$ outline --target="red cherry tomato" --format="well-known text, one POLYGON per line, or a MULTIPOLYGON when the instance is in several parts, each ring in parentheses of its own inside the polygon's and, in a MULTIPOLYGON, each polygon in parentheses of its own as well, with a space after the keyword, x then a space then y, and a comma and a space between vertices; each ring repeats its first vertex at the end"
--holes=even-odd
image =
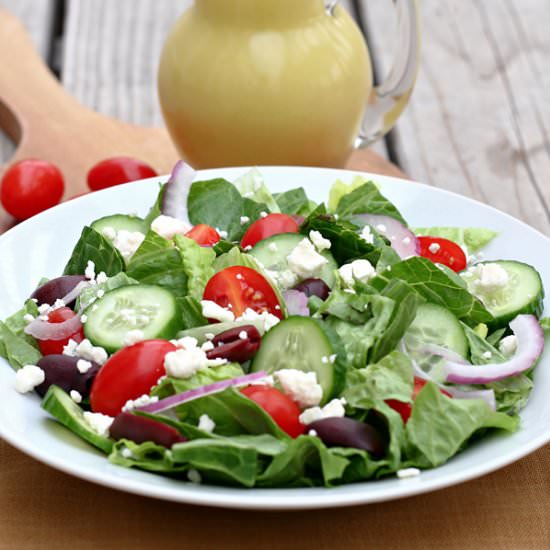
POLYGON ((150 340, 140 342, 120 350, 110 357, 99 371, 93 383, 90 395, 90 403, 93 411, 112 416, 116 416, 128 400, 133 399, 149 393, 152 387, 157 384, 159 378, 165 374, 164 359, 166 354, 177 349, 172 343, 164 340, 150 340))
POLYGON ((240 316, 245 310, 249 308, 259 313, 266 311, 282 319, 282 311, 275 292, 269 282, 259 273, 253 269, 243 266, 233 266, 220 271, 209 280, 204 290, 203 299, 213 301, 223 307, 229 307, 236 317, 240 316))
POLYGON ((185 236, 193 240, 202 246, 212 246, 220 241, 220 236, 216 230, 210 226, 205 224, 198 224, 185 234, 185 236))
POLYGON ((6 211, 18 220, 24 220, 59 203, 64 191, 64 184, 63 177, 58 168, 49 162, 32 159, 27 159, 12 165, 3 176, 0 189, 0 200, 6 211))
POLYGON ((439 263, 444 265, 456 272, 464 270, 467 265, 467 259, 461 247, 457 244, 447 239, 438 237, 423 236, 418 238, 421 250, 420 255, 430 260, 435 263, 439 263))
POLYGON ((87 175, 87 182, 90 189, 94 191, 133 181, 157 176, 158 175, 152 167, 140 160, 129 157, 113 157, 102 161, 93 166, 89 171, 87 175))
MULTIPOLYGON (((62 354, 64 346, 66 346, 70 338, 76 342, 81 342, 84 338, 84 332, 81 324, 80 328, 67 338, 60 340, 39 340, 38 342, 41 353, 44 355, 62 354)), ((48 314, 48 323, 61 323, 76 316, 76 313, 68 307, 63 307, 55 310, 48 314)))
MULTIPOLYGON (((412 404, 393 399, 389 399, 391 400, 386 400, 386 404, 398 412, 402 417, 404 423, 406 423, 410 417, 412 410, 412 404)), ((418 377, 414 377, 414 383, 412 399, 413 403, 419 393, 423 388, 426 385, 427 381, 422 379, 418 377)), ((449 397, 453 397, 449 393, 442 389, 440 389, 441 393, 449 397)))
POLYGON ((273 213, 252 223, 241 240, 241 246, 244 248, 248 246, 252 247, 258 242, 273 235, 284 233, 299 233, 299 224, 290 216, 285 214, 273 213))
POLYGON ((264 385, 253 385, 242 389, 241 392, 255 402, 269 414, 277 425, 290 436, 295 438, 304 433, 305 427, 299 420, 300 410, 297 404, 289 397, 275 388, 264 385))

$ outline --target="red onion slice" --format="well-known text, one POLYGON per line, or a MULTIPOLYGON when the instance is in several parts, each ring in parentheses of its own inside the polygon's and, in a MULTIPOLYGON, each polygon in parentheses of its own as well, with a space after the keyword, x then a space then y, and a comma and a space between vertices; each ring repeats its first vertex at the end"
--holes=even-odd
POLYGON ((141 411, 156 414, 186 402, 205 396, 218 393, 228 388, 246 385, 259 380, 268 376, 265 371, 261 371, 207 385, 180 393, 136 409, 141 411))
POLYGON ((188 221, 187 202, 189 191, 196 174, 195 170, 191 166, 180 160, 175 165, 172 171, 171 176, 165 187, 161 207, 161 213, 165 215, 185 221, 188 221))
POLYGON ((29 335, 39 340, 63 340, 70 337, 81 328, 82 324, 80 318, 76 315, 61 323, 51 323, 37 318, 32 321, 25 327, 24 332, 29 335))
POLYGON ((310 312, 308 306, 308 298, 306 294, 298 290, 290 289, 283 292, 283 297, 285 301, 287 307, 288 315, 310 316, 310 312))
POLYGON ((80 295, 84 289, 90 286, 90 281, 81 281, 68 293, 61 299, 65 304, 70 304, 76 300, 80 295))
POLYGON ((535 316, 531 315, 518 315, 510 324, 510 328, 517 338, 517 350, 513 357, 502 363, 492 363, 481 365, 462 364, 452 361, 447 361, 444 366, 447 377, 447 381, 462 384, 484 384, 504 379, 521 373, 529 369, 536 363, 544 348, 544 333, 535 316))
POLYGON ((354 217, 373 227, 380 234, 390 240, 391 246, 397 253, 402 260, 412 256, 416 256, 420 255, 420 244, 414 233, 397 220, 388 216, 364 213, 366 214, 360 214, 354 217))

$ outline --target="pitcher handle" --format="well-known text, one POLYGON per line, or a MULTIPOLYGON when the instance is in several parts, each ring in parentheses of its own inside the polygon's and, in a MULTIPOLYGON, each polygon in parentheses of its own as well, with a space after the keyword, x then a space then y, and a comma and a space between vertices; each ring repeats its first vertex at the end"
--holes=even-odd
MULTIPOLYGON (((396 57, 385 81, 373 89, 368 99, 359 134, 355 144, 357 148, 365 147, 384 136, 393 126, 407 104, 415 83, 420 61, 420 28, 419 5, 418 0, 393 0, 397 16, 396 57)), ((326 0, 327 12, 332 13, 339 0, 326 0)))

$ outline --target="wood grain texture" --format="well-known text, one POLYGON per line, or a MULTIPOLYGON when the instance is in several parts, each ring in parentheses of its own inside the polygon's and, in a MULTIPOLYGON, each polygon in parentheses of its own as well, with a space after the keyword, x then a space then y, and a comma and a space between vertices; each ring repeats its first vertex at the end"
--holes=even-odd
MULTIPOLYGON (((0 8, 7 9, 21 20, 26 28, 37 50, 43 57, 47 56, 50 47, 53 22, 55 0, 0 0, 0 8)), ((13 154, 15 150, 15 144, 0 130, 0 164, 10 158, 13 154)))
MULTIPOLYGON (((423 5, 423 62, 412 101, 393 134, 396 153, 404 170, 415 179, 479 199, 524 220, 545 233, 550 233, 550 150, 549 142, 550 108, 550 35, 547 31, 550 8, 547 2, 538 0, 486 2, 471 0, 424 0, 423 5)), ((391 64, 393 17, 387 1, 375 0, 367 3, 366 18, 371 37, 371 47, 381 73, 385 73, 391 64)))

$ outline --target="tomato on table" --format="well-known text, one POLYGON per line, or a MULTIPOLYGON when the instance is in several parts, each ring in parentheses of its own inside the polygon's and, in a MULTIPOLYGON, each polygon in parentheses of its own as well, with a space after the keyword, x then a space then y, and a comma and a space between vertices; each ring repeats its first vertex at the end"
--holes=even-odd
POLYGON ((116 416, 128 400, 137 398, 145 394, 149 394, 151 389, 165 373, 164 361, 166 354, 177 349, 175 345, 166 340, 146 340, 121 349, 109 358, 99 371, 93 383, 90 395, 90 402, 93 412, 98 412, 112 416, 116 416))
POLYGON ((185 236, 193 240, 202 246, 212 246, 219 242, 221 238, 217 231, 212 227, 206 224, 198 224, 186 233, 185 236))
MULTIPOLYGON (((393 399, 390 399, 385 401, 390 407, 398 412, 402 417, 404 423, 406 423, 410 417, 412 412, 412 404, 393 399)), ((428 381, 421 378, 414 376, 414 382, 412 398, 413 402, 416 398, 419 392, 423 389, 427 382, 428 381)), ((449 393, 442 389, 440 389, 441 393, 449 397, 453 397, 449 393)))
POLYGON ((459 245, 450 240, 440 237, 422 236, 417 238, 420 244, 420 255, 436 263, 442 264, 457 272, 464 270, 467 265, 467 259, 465 253, 459 245))
MULTIPOLYGON (((84 333, 82 323, 80 326, 75 332, 65 339, 59 340, 38 340, 39 348, 43 356, 49 355, 60 354, 63 354, 63 349, 71 339, 78 343, 84 339, 84 333)), ((68 307, 61 307, 48 314, 48 323, 58 324, 73 318, 77 315, 73 310, 68 307)))
POLYGON ((244 266, 233 266, 224 269, 215 274, 208 282, 204 290, 203 299, 212 301, 222 307, 229 308, 236 317, 240 316, 245 310, 249 308, 259 313, 268 312, 282 319, 282 311, 276 294, 270 283, 258 272, 251 268, 244 266))
POLYGON ((266 216, 252 223, 241 240, 241 245, 244 249, 249 246, 252 247, 258 242, 271 236, 283 233, 299 233, 299 226, 297 221, 287 214, 274 213, 266 216))
POLYGON ((288 396, 275 388, 265 385, 252 385, 241 389, 241 392, 256 403, 269 414, 277 425, 290 436, 295 438, 304 433, 305 427, 300 421, 299 418, 301 412, 297 404, 288 396))
POLYGON ((3 176, 0 188, 0 200, 6 211, 18 220, 23 220, 31 217, 59 203, 64 191, 64 181, 60 170, 54 165, 45 161, 33 159, 25 159, 11 166, 3 176))
POLYGON ((91 168, 87 175, 87 183, 89 188, 94 191, 133 181, 154 177, 158 175, 154 169, 143 161, 130 157, 126 157, 121 156, 106 159, 98 163, 91 168))

